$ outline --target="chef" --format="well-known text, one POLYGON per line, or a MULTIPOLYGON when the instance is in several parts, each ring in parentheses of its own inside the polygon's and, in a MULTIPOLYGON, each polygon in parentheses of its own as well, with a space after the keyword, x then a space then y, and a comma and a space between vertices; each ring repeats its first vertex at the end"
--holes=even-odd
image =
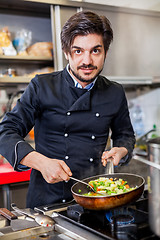
POLYGON ((107 55, 110 44, 113 38, 113 34, 109 20, 105 17, 101 16, 89 11, 82 11, 73 15, 65 24, 62 29, 61 36, 62 48, 65 56, 68 61, 68 65, 61 71, 45 74, 35 76, 30 83, 12 111, 7 113, 0 125, 0 152, 10 163, 16 171, 25 171, 32 167, 31 175, 27 197, 27 207, 33 208, 39 206, 68 201, 72 199, 71 190, 73 183, 69 176, 81 179, 98 173, 107 164, 107 159, 112 158, 114 165, 123 164, 127 163, 131 158, 135 140, 134 134, 129 115, 126 97, 123 88, 120 84, 111 81, 100 75, 107 55), (35 149, 27 142, 24 139, 29 132, 34 127, 35 137, 35 149), (113 147, 109 151, 105 151, 108 137, 110 132, 113 143, 113 147))

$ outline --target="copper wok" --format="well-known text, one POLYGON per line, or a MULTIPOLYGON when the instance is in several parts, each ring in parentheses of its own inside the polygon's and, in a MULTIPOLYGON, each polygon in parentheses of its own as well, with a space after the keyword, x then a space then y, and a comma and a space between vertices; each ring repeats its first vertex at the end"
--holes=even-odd
POLYGON ((94 180, 100 177, 102 177, 117 178, 117 179, 121 178, 126 181, 127 181, 130 187, 136 187, 137 185, 137 188, 133 190, 126 193, 119 194, 110 196, 83 196, 83 194, 89 192, 88 187, 81 183, 76 183, 72 186, 71 191, 74 198, 77 203, 83 207, 87 209, 94 210, 107 210, 122 206, 128 204, 137 200, 142 194, 144 189, 144 185, 145 181, 144 178, 138 175, 122 173, 116 173, 114 174, 104 174, 90 177, 83 180, 84 181, 88 183, 90 180, 94 180), (81 193, 79 193, 79 188, 81 191, 81 193))

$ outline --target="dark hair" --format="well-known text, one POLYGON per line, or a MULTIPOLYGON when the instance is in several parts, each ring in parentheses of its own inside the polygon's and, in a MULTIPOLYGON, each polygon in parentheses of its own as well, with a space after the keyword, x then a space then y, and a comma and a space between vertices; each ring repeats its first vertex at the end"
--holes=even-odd
POLYGON ((96 14, 90 11, 82 11, 77 13, 70 17, 64 25, 61 32, 61 38, 62 48, 64 52, 69 53, 70 53, 70 48, 76 36, 81 35, 87 35, 91 33, 95 33, 101 35, 102 35, 103 39, 105 53, 109 48, 110 44, 113 39, 113 33, 109 20, 104 16, 99 16, 96 14))

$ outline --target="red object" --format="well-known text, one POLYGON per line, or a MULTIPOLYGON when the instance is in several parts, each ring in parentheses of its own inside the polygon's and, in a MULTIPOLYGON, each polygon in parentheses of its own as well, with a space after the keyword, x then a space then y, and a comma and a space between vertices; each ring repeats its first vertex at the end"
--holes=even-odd
POLYGON ((6 163, 1 165, 0 166, 0 185, 14 183, 22 182, 31 180, 30 179, 30 176, 31 170, 24 171, 20 172, 15 171, 12 166, 8 163, 6 163))

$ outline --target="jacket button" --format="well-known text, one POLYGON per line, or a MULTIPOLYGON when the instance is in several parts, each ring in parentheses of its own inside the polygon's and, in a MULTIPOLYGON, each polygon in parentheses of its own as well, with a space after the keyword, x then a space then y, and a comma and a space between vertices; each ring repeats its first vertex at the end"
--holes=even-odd
POLYGON ((69 158, 69 156, 66 155, 65 158, 67 161, 69 158))
POLYGON ((72 114, 69 112, 67 112, 67 115, 70 116, 72 114))
POLYGON ((89 162, 93 162, 93 158, 88 159, 91 161, 89 162))
POLYGON ((68 137, 68 134, 66 133, 63 135, 66 137, 68 137))
POLYGON ((95 137, 93 134, 91 137, 94 141, 95 137))
POLYGON ((62 202, 65 203, 66 201, 66 199, 62 199, 62 202))
POLYGON ((99 117, 101 115, 98 113, 96 113, 96 117, 99 117))

